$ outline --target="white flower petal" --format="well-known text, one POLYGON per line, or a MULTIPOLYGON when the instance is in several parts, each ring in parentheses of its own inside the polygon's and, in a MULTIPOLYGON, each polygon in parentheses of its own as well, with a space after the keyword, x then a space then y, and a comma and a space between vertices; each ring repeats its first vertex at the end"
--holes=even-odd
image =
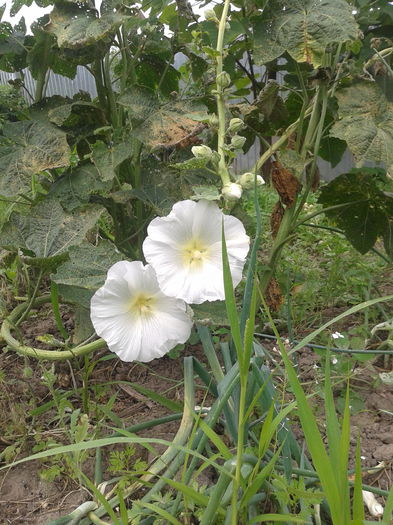
POLYGON ((104 285, 96 292, 91 301, 91 319, 97 334, 107 342, 109 349, 117 354, 124 361, 141 361, 146 362, 161 356, 178 344, 186 342, 190 335, 192 322, 186 311, 186 304, 182 300, 164 296, 159 288, 154 269, 148 265, 144 267, 142 263, 138 261, 130 262, 124 261, 113 266, 108 273, 108 277, 104 285))
POLYGON ((249 238, 246 234, 243 224, 235 217, 224 215, 215 203, 202 200, 197 202, 191 201, 182 201, 175 204, 170 214, 166 217, 154 219, 148 228, 148 236, 143 243, 143 251, 146 259, 155 269, 160 287, 165 294, 174 297, 180 298, 191 304, 199 304, 205 301, 223 300, 225 296, 224 291, 222 261, 222 224, 224 224, 224 231, 227 247, 229 263, 234 286, 240 282, 245 261, 249 248, 249 238))

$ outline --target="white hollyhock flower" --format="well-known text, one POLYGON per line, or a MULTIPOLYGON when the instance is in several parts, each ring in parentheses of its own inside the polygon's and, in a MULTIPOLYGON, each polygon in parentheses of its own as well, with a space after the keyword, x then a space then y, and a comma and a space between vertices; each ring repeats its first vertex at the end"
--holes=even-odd
POLYGON ((131 262, 122 261, 115 264, 109 269, 105 283, 94 295, 91 300, 91 319, 97 334, 105 340, 110 350, 116 353, 124 362, 136 361, 147 362, 162 356, 178 344, 186 342, 190 335, 192 322, 186 311, 187 306, 183 301, 164 295, 159 287, 154 269, 149 265, 144 266, 142 262, 138 261, 131 262))
POLYGON ((240 282, 245 261, 249 248, 249 238, 246 234, 243 224, 235 217, 223 214, 217 204, 204 200, 197 201, 185 200, 175 204, 168 216, 154 219, 147 228, 148 236, 143 243, 143 251, 146 259, 155 269, 160 287, 165 294, 182 299, 190 304, 199 304, 205 301, 223 300, 225 296, 223 278, 222 253, 222 225, 223 223, 230 267, 234 286, 240 282))

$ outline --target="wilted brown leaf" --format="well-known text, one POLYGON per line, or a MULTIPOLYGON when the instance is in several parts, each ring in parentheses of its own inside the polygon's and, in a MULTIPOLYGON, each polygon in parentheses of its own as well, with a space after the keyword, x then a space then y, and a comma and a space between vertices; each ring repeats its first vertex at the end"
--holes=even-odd
POLYGON ((271 279, 267 288, 265 296, 266 302, 270 310, 274 312, 278 311, 280 307, 283 302, 283 298, 281 292, 279 284, 275 278, 271 278, 271 279))
POLYGON ((290 171, 286 169, 277 161, 272 163, 272 175, 271 177, 273 185, 279 195, 281 200, 286 206, 290 207, 294 202, 298 193, 301 190, 302 186, 298 180, 290 171))
POLYGON ((282 205, 280 200, 279 200, 274 207, 270 218, 271 231, 273 239, 276 238, 284 213, 284 208, 282 205))
POLYGON ((319 188, 320 184, 320 172, 317 166, 314 173, 312 181, 311 190, 312 192, 316 192, 319 188))

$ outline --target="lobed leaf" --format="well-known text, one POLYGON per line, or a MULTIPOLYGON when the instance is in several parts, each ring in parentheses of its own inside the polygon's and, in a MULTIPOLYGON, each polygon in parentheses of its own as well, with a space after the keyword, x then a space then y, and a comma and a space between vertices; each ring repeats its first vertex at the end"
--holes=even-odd
POLYGON ((114 246, 111 242, 104 240, 96 246, 86 243, 76 246, 71 247, 69 251, 69 260, 63 263, 52 276, 52 280, 59 284, 70 286, 75 286, 94 291, 104 284, 108 270, 115 263, 123 259, 122 255, 116 251, 114 246))
POLYGON ((0 148, 0 194, 7 196, 13 196, 30 191, 31 185, 31 176, 46 170, 69 165, 70 152, 65 133, 54 126, 47 123, 32 121, 6 123, 3 129, 3 144, 0 148))
POLYGON ((269 2, 261 17, 254 22, 254 51, 256 64, 264 64, 277 58, 287 51, 296 61, 312 63, 315 67, 320 66, 327 46, 333 43, 344 43, 357 37, 357 25, 351 12, 351 8, 345 0, 277 0, 273 2, 269 2))
POLYGON ((338 113, 339 119, 333 126, 330 132, 331 136, 344 140, 355 157, 357 162, 372 161, 384 163, 387 169, 393 168, 393 103, 386 98, 383 92, 375 82, 362 80, 345 89, 338 91, 336 95, 339 106, 338 113))
POLYGON ((24 215, 20 213, 13 213, 8 224, 4 228, 0 235, 0 245, 10 249, 27 249, 39 258, 56 257, 66 252, 73 246, 80 244, 84 239, 87 233, 95 224, 104 209, 94 205, 76 214, 66 214, 57 199, 48 198, 31 208, 29 215, 24 215))
POLYGON ((326 211, 327 215, 332 218, 343 231, 351 244, 361 253, 365 253, 372 248, 379 237, 383 237, 386 251, 391 258, 392 254, 393 194, 381 190, 381 170, 361 168, 341 175, 322 188, 319 201, 325 207, 348 204, 337 209, 326 211))

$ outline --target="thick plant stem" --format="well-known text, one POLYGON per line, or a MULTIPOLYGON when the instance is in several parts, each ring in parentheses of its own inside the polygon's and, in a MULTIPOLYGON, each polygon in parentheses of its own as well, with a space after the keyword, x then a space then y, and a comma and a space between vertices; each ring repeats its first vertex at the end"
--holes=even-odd
POLYGON ((24 303, 16 307, 11 313, 3 322, 0 334, 6 343, 8 347, 25 356, 40 359, 52 361, 62 361, 89 354, 94 351, 105 347, 106 343, 102 338, 87 344, 72 349, 59 351, 55 350, 49 350, 39 349, 27 346, 21 343, 14 338, 11 333, 12 326, 16 325, 18 320, 22 319, 27 309, 49 302, 51 298, 50 294, 37 299, 32 303, 24 303))
POLYGON ((110 57, 108 52, 104 58, 103 71, 105 88, 106 90, 109 109, 109 115, 110 121, 113 127, 116 128, 121 124, 118 121, 118 115, 115 98, 112 86, 112 81, 110 75, 110 61, 109 63, 110 57))
POLYGON ((295 208, 295 202, 293 205, 285 210, 283 218, 278 232, 273 244, 270 254, 269 261, 260 279, 260 288, 262 293, 265 293, 270 281, 274 274, 275 267, 281 255, 282 250, 286 242, 290 236, 293 225, 293 220, 295 208))
POLYGON ((105 114, 110 123, 110 115, 108 115, 108 106, 107 101, 106 92, 103 79, 103 71, 102 64, 101 60, 96 60, 92 66, 92 71, 94 75, 99 102, 101 108, 105 114))
POLYGON ((217 88, 217 93, 216 97, 217 103, 218 129, 217 150, 220 157, 218 165, 218 174, 221 178, 223 185, 228 184, 230 180, 225 157, 225 143, 226 121, 226 112, 224 92, 224 88, 220 82, 219 79, 223 72, 223 50, 225 29, 230 5, 230 0, 225 0, 221 17, 218 30, 217 46, 216 49, 218 53, 216 58, 217 64, 216 68, 217 88))
POLYGON ((49 61, 51 46, 51 35, 47 34, 46 33, 43 49, 40 56, 40 62, 41 62, 38 74, 34 96, 34 103, 40 102, 44 96, 46 86, 48 70, 49 70, 49 61))
MULTIPOLYGON (((262 275, 260 281, 260 288, 262 293, 265 293, 270 281, 274 274, 274 270, 281 255, 282 250, 288 239, 292 238, 291 234, 295 226, 295 222, 305 202, 306 197, 310 188, 310 181, 308 181, 304 194, 300 199, 300 203, 298 206, 296 198, 291 207, 286 208, 276 237, 271 250, 267 266, 262 275)), ((304 117, 311 114, 301 152, 301 156, 306 160, 307 152, 312 148, 314 155, 312 171, 316 168, 316 157, 318 153, 326 113, 328 92, 320 86, 315 96, 311 107, 304 113, 304 117), (311 146, 314 138, 314 147, 311 146)), ((300 124, 300 118, 293 125, 288 127, 286 131, 274 145, 275 151, 287 140, 290 135, 300 124)), ((260 167, 272 153, 270 151, 265 152, 266 158, 261 157, 256 165, 260 167)))

